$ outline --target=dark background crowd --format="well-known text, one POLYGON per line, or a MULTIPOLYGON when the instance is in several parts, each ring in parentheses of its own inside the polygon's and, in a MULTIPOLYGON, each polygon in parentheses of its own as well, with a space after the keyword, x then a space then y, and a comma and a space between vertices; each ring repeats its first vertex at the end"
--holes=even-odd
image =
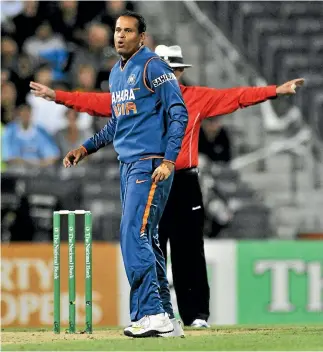
MULTIPOLYGON (((135 9, 133 3, 120 1, 92 2, 65 1, 59 2, 35 1, 3 1, 2 6, 2 22, 1 57, 2 61, 1 80, 2 93, 1 100, 1 119, 2 127, 6 129, 10 128, 11 124, 18 121, 28 125, 32 123, 40 127, 37 131, 38 148, 54 145, 45 152, 48 163, 54 163, 72 147, 93 133, 100 125, 99 121, 91 118, 86 114, 78 114, 59 106, 37 99, 30 94, 29 82, 33 80, 56 89, 86 91, 97 91, 106 90, 110 70, 117 58, 113 48, 113 25, 116 17, 126 9, 135 9)), ((12 152, 4 142, 3 150, 4 159, 10 163, 12 159, 12 152)), ((41 152, 35 148, 34 155, 28 155, 26 159, 37 159, 36 154, 41 152)), ((24 156, 14 155, 19 158, 24 156)))
MULTIPOLYGON (((2 241, 27 240, 46 241, 51 239, 52 210, 86 208, 93 211, 95 227, 94 235, 96 239, 113 240, 118 239, 119 214, 119 203, 118 166, 115 152, 111 146, 93 156, 75 170, 68 172, 62 168, 61 161, 68 151, 77 147, 85 140, 103 127, 108 118, 94 118, 85 113, 78 113, 63 106, 34 97, 30 92, 29 84, 32 80, 56 89, 72 91, 108 91, 108 81, 111 68, 118 59, 113 46, 114 23, 119 14, 127 10, 138 10, 135 2, 125 1, 1 1, 1 124, 2 146, 2 241)), ((224 128, 220 128, 218 122, 210 122, 207 129, 201 135, 200 148, 211 160, 228 162, 231 158, 229 138, 224 128)), ((146 45, 154 51, 155 45, 154 38, 148 33, 146 45)))
POLYGON ((75 168, 66 170, 62 166, 62 158, 105 125, 109 117, 96 118, 35 97, 30 93, 29 82, 35 81, 57 89, 72 91, 109 91, 108 81, 111 68, 118 59, 113 46, 114 23, 119 14, 126 10, 137 10, 146 17, 148 24, 146 44, 152 51, 157 44, 181 45, 186 61, 194 65, 184 76, 184 83, 224 88, 240 85, 278 84, 297 77, 305 77, 306 83, 294 98, 279 99, 269 104, 241 110, 224 118, 209 119, 203 123, 199 142, 201 182, 205 203, 206 217, 205 236, 215 238, 296 238, 302 232, 321 233, 322 176, 322 93, 323 3, 318 1, 306 2, 248 2, 222 1, 185 3, 180 1, 171 3, 155 2, 106 1, 11 1, 1 1, 1 174, 2 178, 1 203, 2 241, 51 241, 52 211, 62 209, 84 209, 93 211, 94 239, 113 241, 118 239, 120 213, 118 161, 112 146, 107 147, 87 159, 75 168), (245 154, 249 161, 242 167, 233 167, 245 154), (201 12, 212 22, 200 21, 201 12), (295 138, 293 148, 283 148, 295 138), (214 24, 218 27, 214 33, 209 30, 214 24), (281 151, 272 151, 280 144, 281 151), (254 152, 258 162, 252 161, 254 152), (274 125, 261 122, 270 120, 274 125))

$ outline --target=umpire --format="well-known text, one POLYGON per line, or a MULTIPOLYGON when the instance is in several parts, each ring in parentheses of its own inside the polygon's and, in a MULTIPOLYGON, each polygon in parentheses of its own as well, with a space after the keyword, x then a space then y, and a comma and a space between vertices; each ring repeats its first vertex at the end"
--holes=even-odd
MULTIPOLYGON (((208 328, 210 291, 208 283, 203 238, 204 216, 204 208, 197 167, 198 163, 198 141, 202 119, 232 112, 239 108, 255 104, 276 96, 276 86, 263 87, 221 89, 221 90, 203 87, 185 87, 181 85, 182 94, 189 113, 189 121, 179 156, 176 162, 176 170, 169 198, 159 226, 159 239, 162 251, 167 259, 167 242, 170 242, 172 270, 174 286, 180 315, 185 325, 208 328)), ((154 51, 174 69, 175 75, 179 80, 185 69, 192 66, 184 63, 181 48, 177 46, 158 45, 154 51)))

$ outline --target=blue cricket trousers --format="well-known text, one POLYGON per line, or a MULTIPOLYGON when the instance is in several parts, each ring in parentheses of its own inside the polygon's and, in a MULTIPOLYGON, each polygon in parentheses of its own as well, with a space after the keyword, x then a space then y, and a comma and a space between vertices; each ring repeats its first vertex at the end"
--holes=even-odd
POLYGON ((123 259, 128 280, 131 288, 130 293, 130 313, 131 321, 136 321, 147 315, 152 315, 167 312, 172 316, 173 312, 166 273, 165 259, 159 246, 158 235, 158 225, 167 202, 173 179, 173 173, 167 180, 154 184, 151 178, 153 171, 161 164, 162 159, 155 158, 136 161, 132 163, 120 163, 122 215, 120 229, 120 240, 123 259))

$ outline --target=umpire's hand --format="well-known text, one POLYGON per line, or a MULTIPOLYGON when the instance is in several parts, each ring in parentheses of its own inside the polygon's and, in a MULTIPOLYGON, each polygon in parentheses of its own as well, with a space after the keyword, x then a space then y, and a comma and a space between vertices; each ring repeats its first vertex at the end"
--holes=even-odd
POLYGON ((44 99, 48 101, 55 101, 56 95, 55 91, 47 86, 44 85, 36 82, 31 81, 29 85, 31 89, 31 92, 34 96, 43 98, 44 99))
POLYGON ((277 96, 291 95, 296 94, 296 88, 298 88, 302 86, 304 84, 305 80, 303 78, 299 78, 287 82, 281 85, 276 88, 276 92, 277 96))
POLYGON ((63 160, 63 165, 67 168, 72 166, 76 166, 79 162, 87 156, 87 152, 85 148, 82 146, 69 152, 68 153, 63 160))
POLYGON ((175 166, 172 162, 164 160, 154 171, 152 177, 153 182, 157 183, 157 182, 165 180, 170 176, 173 171, 175 166))

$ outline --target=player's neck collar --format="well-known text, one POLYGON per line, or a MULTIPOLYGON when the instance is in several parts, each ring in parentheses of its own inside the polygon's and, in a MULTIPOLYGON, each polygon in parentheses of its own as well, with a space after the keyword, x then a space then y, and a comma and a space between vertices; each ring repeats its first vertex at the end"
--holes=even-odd
POLYGON ((146 46, 144 45, 143 45, 130 57, 128 58, 130 59, 122 60, 124 59, 120 58, 120 70, 123 71, 130 60, 139 52, 146 46))

